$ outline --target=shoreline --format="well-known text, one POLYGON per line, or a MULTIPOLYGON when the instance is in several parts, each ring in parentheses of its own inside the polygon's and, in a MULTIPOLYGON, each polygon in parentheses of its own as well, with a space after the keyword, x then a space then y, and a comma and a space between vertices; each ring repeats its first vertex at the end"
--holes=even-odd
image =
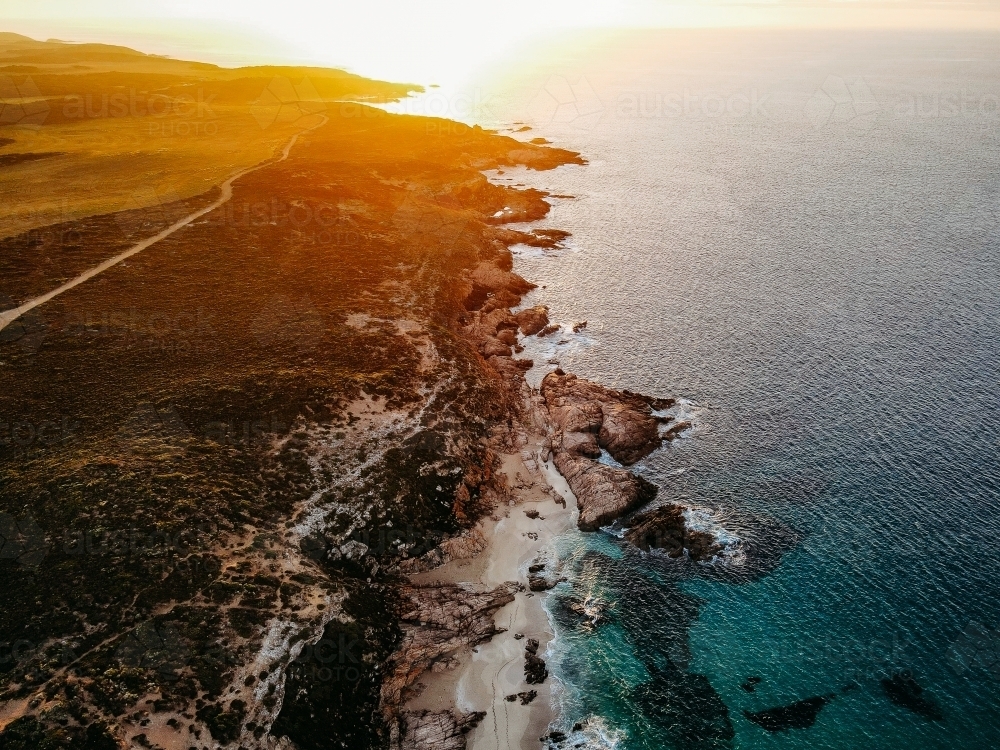
MULTIPOLYGON (((497 633, 488 641, 463 649, 453 656, 458 663, 451 669, 438 672, 428 671, 419 677, 420 691, 403 705, 405 711, 452 711, 462 713, 486 712, 486 717, 466 735, 468 750, 494 750, 532 746, 558 717, 554 690, 555 678, 549 676, 542 684, 526 685, 524 671, 524 647, 528 639, 537 639, 542 655, 555 635, 543 604, 548 592, 523 589, 514 595, 514 601, 498 610, 493 617, 497 633), (504 698, 533 688, 538 694, 527 706, 504 698)), ((519 435, 526 442, 518 453, 500 454, 503 473, 511 489, 510 501, 479 522, 475 528, 488 540, 485 548, 472 558, 451 561, 437 568, 409 576, 414 584, 447 584, 492 589, 509 581, 523 582, 527 577, 527 567, 544 554, 554 538, 576 525, 575 497, 553 463, 538 460, 545 451, 545 436, 533 431, 519 435), (537 510, 539 518, 528 518, 527 510, 537 510)), ((529 402, 528 409, 540 408, 529 402)))
MULTIPOLYGON (((553 360, 516 359, 515 355, 535 348, 535 341, 569 329, 548 319, 548 307, 527 295, 538 286, 515 273, 511 245, 519 243, 554 250, 571 234, 559 229, 497 229, 505 250, 499 259, 482 260, 470 274, 465 314, 460 319, 459 335, 473 345, 511 395, 509 423, 484 441, 494 459, 492 508, 471 527, 439 549, 434 567, 401 567, 416 595, 407 595, 416 606, 403 619, 423 634, 408 633, 397 652, 390 696, 400 750, 516 750, 566 738, 553 727, 560 720, 558 679, 547 672, 544 659, 556 634, 544 605, 549 591, 560 582, 552 541, 572 528, 591 533, 655 500, 657 488, 628 468, 692 426, 663 412, 677 401, 612 389, 564 372, 553 360), (431 636, 435 621, 445 622, 450 635, 431 636)), ((658 543, 680 533, 681 554, 692 537, 682 517, 652 518, 642 532, 658 543)), ((531 224, 546 215, 518 218, 531 224)), ((571 326, 575 335, 585 322, 571 326)))

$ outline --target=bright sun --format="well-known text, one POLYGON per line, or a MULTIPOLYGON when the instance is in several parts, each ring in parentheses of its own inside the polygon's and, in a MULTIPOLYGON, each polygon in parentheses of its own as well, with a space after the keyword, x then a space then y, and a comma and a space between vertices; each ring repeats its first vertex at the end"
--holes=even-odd
POLYGON ((149 51, 234 65, 264 62, 305 63, 346 68, 368 76, 419 83, 461 84, 481 65, 497 59, 520 43, 542 44, 556 32, 583 27, 662 26, 879 26, 993 28, 1000 26, 1000 0, 960 0, 951 4, 924 0, 651 0, 505 0, 499 3, 482 0, 217 0, 162 0, 156 3, 139 3, 131 0, 0 0, 0 29, 43 38, 55 37, 69 40, 117 42, 149 51))

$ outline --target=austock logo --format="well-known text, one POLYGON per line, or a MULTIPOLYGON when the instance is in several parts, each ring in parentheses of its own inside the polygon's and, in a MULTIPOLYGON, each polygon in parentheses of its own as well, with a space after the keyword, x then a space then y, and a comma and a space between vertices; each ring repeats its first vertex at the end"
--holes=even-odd
POLYGON ((356 682, 360 680, 365 665, 360 656, 359 639, 350 633, 341 632, 332 637, 333 633, 314 644, 307 644, 289 667, 291 674, 300 678, 307 677, 324 682, 356 682))
POLYGON ((320 114, 326 111, 326 105, 309 79, 305 77, 298 85, 284 77, 275 77, 251 106, 250 112, 262 129, 266 129, 276 124, 294 124, 303 118, 313 114, 320 114))
POLYGON ((60 420, 45 420, 38 423, 23 421, 9 422, 0 420, 0 448, 27 449, 39 447, 47 447, 70 442, 78 435, 80 423, 63 416, 60 420))
POLYGON ((40 128, 49 115, 50 107, 47 101, 43 97, 34 81, 29 76, 18 84, 11 76, 0 75, 0 125, 11 125, 34 129, 40 128))
POLYGON ((30 570, 35 570, 40 566, 49 550, 49 545, 44 532, 38 525, 31 516, 16 518, 7 513, 0 513, 0 559, 15 559, 19 565, 30 570))
POLYGON ((591 129, 601 120, 605 109, 602 101, 588 81, 586 77, 580 77, 575 83, 562 76, 551 76, 528 105, 528 116, 531 121, 542 125, 552 123, 566 124, 576 129, 591 129))
POLYGON ((814 93, 805 105, 805 115, 815 129, 819 130, 832 125, 842 125, 856 131, 866 131, 874 125, 880 106, 866 81, 860 78, 850 81, 830 75, 814 93))
POLYGON ((144 186, 133 191, 115 214, 115 220, 124 233, 131 235, 152 225, 151 232, 165 229, 173 217, 168 208, 171 204, 179 203, 181 198, 171 187, 161 188, 150 186, 144 186))
POLYGON ((120 427, 115 436, 120 448, 126 453, 154 456, 161 459, 173 458, 183 453, 189 446, 199 443, 210 443, 248 449, 271 446, 275 438, 286 432, 289 426, 273 414, 261 418, 214 419, 195 432, 186 425, 175 406, 171 405, 156 406, 148 402, 141 402, 120 427))
POLYGON ((165 553, 186 554, 197 553, 199 549, 208 550, 211 546, 209 542, 215 530, 210 524, 201 524, 196 527, 175 532, 158 530, 144 531, 135 528, 118 530, 112 529, 69 529, 64 532, 62 543, 63 552, 70 556, 93 555, 108 555, 115 556, 138 555, 149 553, 165 553))
POLYGON ((38 308, 31 309, 12 319, 6 319, 2 313, 11 311, 18 307, 17 303, 8 297, 0 294, 0 345, 7 343, 15 344, 24 355, 32 355, 36 353, 44 341, 49 329, 49 323, 38 308))
POLYGON ((171 405, 159 407, 147 402, 139 404, 122 425, 116 435, 119 447, 123 452, 161 459, 174 458, 182 454, 193 439, 193 435, 181 419, 175 407, 171 405))
POLYGON ((950 647, 946 657, 949 665, 956 674, 961 675, 983 669, 995 679, 1000 679, 1000 630, 990 629, 978 622, 971 622, 950 647))

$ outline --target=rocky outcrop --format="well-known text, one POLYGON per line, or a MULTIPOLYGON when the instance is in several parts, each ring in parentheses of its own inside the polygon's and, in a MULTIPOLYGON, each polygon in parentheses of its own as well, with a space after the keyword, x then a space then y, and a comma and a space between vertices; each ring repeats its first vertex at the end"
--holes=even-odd
POLYGON ((516 582, 509 582, 491 591, 475 592, 457 585, 423 586, 404 586, 401 591, 403 602, 400 616, 403 635, 400 645, 387 664, 387 676, 382 686, 382 705, 387 708, 402 705, 404 692, 426 670, 439 660, 448 657, 458 650, 490 639, 496 632, 493 617, 496 610, 514 600, 514 595, 520 588, 516 582))
POLYGON ((525 663, 524 667, 525 681, 529 684, 542 684, 548 676, 548 672, 545 661, 536 655, 540 644, 536 639, 528 639, 525 649, 525 663))
POLYGON ((523 588, 515 582, 509 582, 490 591, 474 591, 457 585, 405 586, 401 589, 402 604, 400 613, 402 640, 386 665, 386 676, 381 687, 381 706, 390 730, 390 746, 395 750, 464 750, 466 733, 484 717, 484 713, 460 714, 449 712, 400 712, 411 686, 424 671, 444 669, 454 664, 454 654, 461 649, 490 639, 496 632, 493 615, 500 608, 514 600, 514 594, 523 588))
POLYGON ((571 236, 570 232, 557 229, 534 229, 528 232, 505 228, 497 228, 493 235, 507 245, 523 244, 533 247, 545 249, 557 249, 565 239, 571 236))
POLYGON ((934 699, 925 693, 924 688, 918 684, 911 674, 902 672, 882 679, 881 684, 886 695, 893 704, 906 708, 930 721, 942 721, 944 717, 940 707, 934 699))
POLYGON ((656 487, 628 470, 598 462, 604 450, 620 464, 630 465, 657 449, 671 433, 660 429, 672 421, 655 413, 674 404, 673 399, 658 399, 626 391, 615 391, 556 369, 542 380, 541 393, 554 433, 550 442, 554 463, 575 494, 580 512, 578 525, 581 530, 592 531, 653 500, 656 494, 656 487))
POLYGON ((604 448, 619 464, 631 465, 660 447, 664 438, 659 427, 669 424, 670 418, 654 414, 674 404, 674 399, 659 399, 627 391, 617 391, 582 379, 558 369, 543 378, 541 389, 552 423, 560 431, 564 450, 590 456, 604 448))
POLYGON ((534 335, 541 331, 549 324, 548 313, 548 309, 543 306, 535 306, 535 307, 524 309, 515 314, 514 318, 524 336, 534 335))
POLYGON ((554 573, 546 572, 547 562, 537 561, 528 567, 528 586, 529 590, 535 592, 546 591, 553 588, 561 582, 567 580, 563 577, 558 577, 554 573))
MULTIPOLYGON (((399 572, 406 574, 413 574, 426 571, 455 560, 470 559, 477 555, 487 547, 487 539, 478 528, 471 528, 457 535, 443 540, 438 546, 421 556, 404 560, 399 563, 398 568, 399 572)), ((467 488, 464 494, 468 496, 467 488)), ((464 484, 459 487, 465 488, 464 484)))
POLYGON ((655 499, 657 491, 656 486, 627 470, 604 465, 589 458, 565 451, 555 453, 554 464, 567 481, 576 498, 579 510, 578 527, 584 531, 593 531, 610 523, 621 516, 655 499))
POLYGON ((505 291, 523 295, 537 286, 510 270, 504 270, 494 263, 489 261, 482 261, 471 273, 471 280, 473 284, 494 293, 505 291))
POLYGON ((683 512, 684 506, 668 504, 636 517, 624 537, 628 542, 645 551, 652 549, 663 550, 669 557, 678 558, 686 553, 692 561, 708 561, 722 551, 722 547, 709 532, 691 529, 687 526, 683 512))
POLYGON ((461 715, 450 711, 432 712, 406 712, 400 723, 401 731, 391 746, 396 750, 465 750, 466 744, 465 735, 485 717, 485 712, 475 712, 461 715))
POLYGON ((530 308, 515 315, 508 308, 519 303, 521 295, 527 291, 526 283, 522 278, 491 263, 482 263, 472 274, 471 290, 466 300, 466 305, 469 311, 463 320, 463 334, 476 348, 488 364, 507 382, 520 384, 523 380, 523 373, 534 364, 531 360, 513 358, 513 353, 523 351, 517 342, 517 331, 539 330, 548 322, 545 307, 530 308))

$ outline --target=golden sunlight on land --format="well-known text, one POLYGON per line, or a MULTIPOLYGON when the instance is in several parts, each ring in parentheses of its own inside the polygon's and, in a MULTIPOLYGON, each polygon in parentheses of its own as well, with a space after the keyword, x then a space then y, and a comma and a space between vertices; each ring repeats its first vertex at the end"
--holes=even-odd
POLYGON ((6 29, 38 38, 57 38, 118 43, 176 57, 195 58, 222 64, 291 63, 343 67, 364 75, 386 79, 445 84, 461 84, 482 65, 497 60, 531 38, 541 44, 551 34, 575 28, 674 27, 791 27, 814 28, 868 27, 985 29, 1000 27, 999 0, 956 0, 944 3, 927 0, 681 0, 509 0, 501 4, 455 0, 432 0, 420 3, 386 0, 353 3, 313 0, 193 0, 140 4, 127 0, 0 0, 0 20, 6 29))
POLYGON ((39 41, 0 31, 0 185, 0 195, 17 197, 0 203, 0 238, 38 227, 100 214, 164 205, 205 193, 236 172, 269 158, 331 106, 344 100, 387 101, 406 95, 414 87, 373 81, 336 70, 298 67, 253 67, 232 69, 149 56, 128 48, 96 44, 76 45, 39 41))

